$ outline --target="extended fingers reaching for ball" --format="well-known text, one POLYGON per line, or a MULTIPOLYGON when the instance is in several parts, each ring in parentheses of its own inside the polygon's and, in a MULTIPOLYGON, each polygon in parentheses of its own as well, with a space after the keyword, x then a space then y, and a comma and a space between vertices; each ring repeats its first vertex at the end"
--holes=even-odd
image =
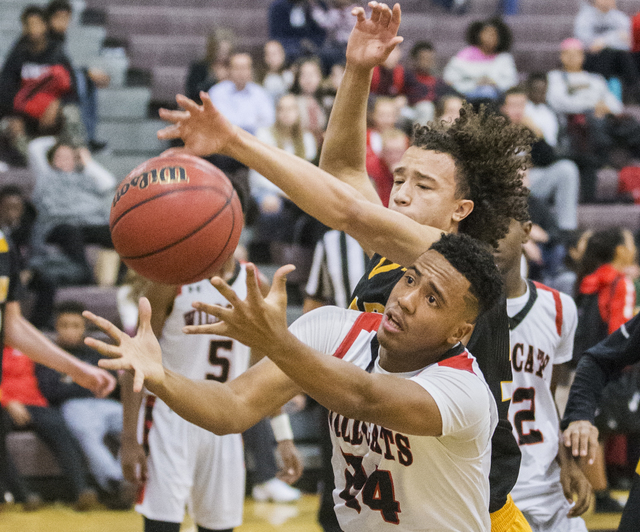
POLYGON ((287 332, 286 311, 286 275, 295 269, 292 265, 283 266, 276 272, 271 290, 267 296, 263 298, 258 282, 256 269, 253 264, 248 264, 246 268, 247 278, 246 282, 247 290, 247 298, 243 301, 230 286, 219 277, 214 277, 211 282, 214 287, 225 297, 231 306, 230 308, 198 302, 193 304, 194 308, 207 313, 218 319, 217 323, 205 325, 184 327, 183 332, 190 334, 219 334, 231 337, 252 348, 264 348, 266 339, 270 339, 269 344, 273 344, 287 332))
POLYGON ((158 138, 165 140, 181 138, 185 145, 185 150, 194 155, 205 156, 214 153, 226 154, 227 149, 237 135, 236 129, 213 105, 207 93, 203 91, 199 94, 203 104, 199 105, 192 100, 180 94, 176 96, 176 101, 183 111, 176 111, 161 109, 159 114, 162 119, 172 124, 158 131, 158 138))
POLYGON ((134 374, 133 390, 140 393, 144 384, 161 384, 164 379, 164 370, 162 366, 162 355, 160 347, 151 329, 151 307, 147 298, 141 298, 139 304, 139 326, 136 335, 132 338, 107 320, 87 311, 83 313, 84 317, 92 322, 115 341, 115 346, 88 336, 85 340, 86 344, 112 360, 103 359, 99 361, 100 367, 111 370, 125 370, 134 374))

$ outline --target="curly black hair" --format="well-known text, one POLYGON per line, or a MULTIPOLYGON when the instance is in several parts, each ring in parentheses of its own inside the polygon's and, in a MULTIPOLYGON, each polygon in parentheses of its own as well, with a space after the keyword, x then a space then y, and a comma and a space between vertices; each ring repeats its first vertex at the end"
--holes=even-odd
POLYGON ((469 281, 471 294, 477 299, 479 309, 478 316, 496 305, 501 295, 503 285, 501 276, 492 255, 485 245, 465 234, 443 233, 442 237, 428 248, 438 252, 459 272, 469 281))
POLYGON ((533 133, 520 125, 511 124, 503 117, 491 112, 482 105, 477 113, 470 104, 465 103, 460 112, 460 117, 451 124, 446 122, 431 122, 424 126, 415 126, 412 145, 424 149, 449 154, 454 160, 456 168, 456 195, 474 201, 473 211, 459 223, 459 231, 497 247, 499 240, 506 236, 511 219, 525 221, 529 219, 527 204, 528 190, 522 183, 522 172, 529 164, 530 158, 529 154, 534 137, 533 133))
POLYGON ((498 34, 498 42, 495 53, 502 53, 510 50, 513 40, 512 32, 507 24, 499 17, 495 17, 485 20, 472 22, 467 29, 466 36, 466 42, 472 46, 479 46, 480 42, 480 34, 485 27, 489 26, 493 26, 496 30, 498 34))

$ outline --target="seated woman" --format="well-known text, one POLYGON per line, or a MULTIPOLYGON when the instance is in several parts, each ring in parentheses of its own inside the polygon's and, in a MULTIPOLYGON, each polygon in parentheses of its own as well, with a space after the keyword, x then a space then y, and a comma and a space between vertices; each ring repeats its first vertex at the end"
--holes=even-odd
POLYGON ((46 243, 58 244, 67 259, 78 269, 77 282, 90 282, 92 277, 90 268, 85 255, 85 245, 90 243, 113 249, 108 225, 111 199, 117 182, 114 176, 92 158, 88 149, 84 147, 77 148, 64 141, 58 141, 53 137, 43 137, 33 140, 29 145, 29 165, 36 179, 33 197, 39 215, 34 228, 33 243, 34 255, 40 258, 47 255, 46 243))
MULTIPOLYGON (((295 221, 302 213, 293 203, 289 201, 281 190, 257 172, 250 170, 250 177, 251 193, 258 206, 260 215, 257 226, 257 232, 254 244, 269 246, 270 242, 290 242, 293 237, 293 228, 295 221)), ((299 106, 296 96, 287 93, 278 100, 276 108, 276 122, 272 127, 259 129, 256 136, 265 143, 275 146, 312 162, 317 157, 317 145, 314 135, 302 127, 299 106)))
POLYGON ((508 26, 499 17, 487 20, 473 22, 468 28, 466 38, 469 45, 461 50, 458 54, 451 59, 445 68, 443 75, 445 81, 470 100, 495 100, 506 90, 516 85, 518 81, 518 75, 513 57, 509 52, 512 42, 512 34, 508 26))

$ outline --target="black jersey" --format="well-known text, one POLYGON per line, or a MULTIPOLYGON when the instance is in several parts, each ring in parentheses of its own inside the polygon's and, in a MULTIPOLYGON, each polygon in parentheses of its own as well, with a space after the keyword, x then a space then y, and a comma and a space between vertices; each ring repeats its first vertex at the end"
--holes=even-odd
MULTIPOLYGON (((492 459, 490 477, 490 512, 496 511, 504 506, 507 496, 517 481, 521 455, 518 445, 513 435, 511 425, 508 419, 510 388, 512 377, 510 358, 509 321, 506 309, 506 299, 504 296, 497 305, 480 316, 467 347, 475 357, 494 396, 498 408, 499 422, 492 439, 492 459)), ((386 259, 376 253, 368 263, 365 273, 353 292, 350 308, 368 312, 383 312, 385 306, 392 289, 404 274, 407 269, 386 259)))
POLYGON ((2 353, 4 345, 4 323, 6 303, 17 300, 20 287, 19 270, 19 261, 15 251, 10 245, 9 239, 0 230, 0 382, 2 375, 2 353))

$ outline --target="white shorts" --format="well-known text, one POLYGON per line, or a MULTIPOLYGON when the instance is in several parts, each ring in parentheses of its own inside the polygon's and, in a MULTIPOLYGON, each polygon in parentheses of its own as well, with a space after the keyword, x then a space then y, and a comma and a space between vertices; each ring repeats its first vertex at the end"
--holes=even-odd
POLYGON ((523 490, 513 490, 514 501, 529 523, 533 532, 588 532, 585 522, 581 517, 569 518, 567 514, 571 508, 571 504, 566 499, 559 480, 550 480, 544 493, 532 494, 527 497, 523 497, 523 490))
POLYGON ((211 529, 226 529, 241 526, 245 489, 245 472, 243 445, 240 434, 218 436, 186 421, 173 412, 164 402, 148 395, 143 401, 139 418, 138 438, 149 449, 147 462, 148 478, 135 509, 148 519, 182 523, 186 506, 195 524, 211 529))

